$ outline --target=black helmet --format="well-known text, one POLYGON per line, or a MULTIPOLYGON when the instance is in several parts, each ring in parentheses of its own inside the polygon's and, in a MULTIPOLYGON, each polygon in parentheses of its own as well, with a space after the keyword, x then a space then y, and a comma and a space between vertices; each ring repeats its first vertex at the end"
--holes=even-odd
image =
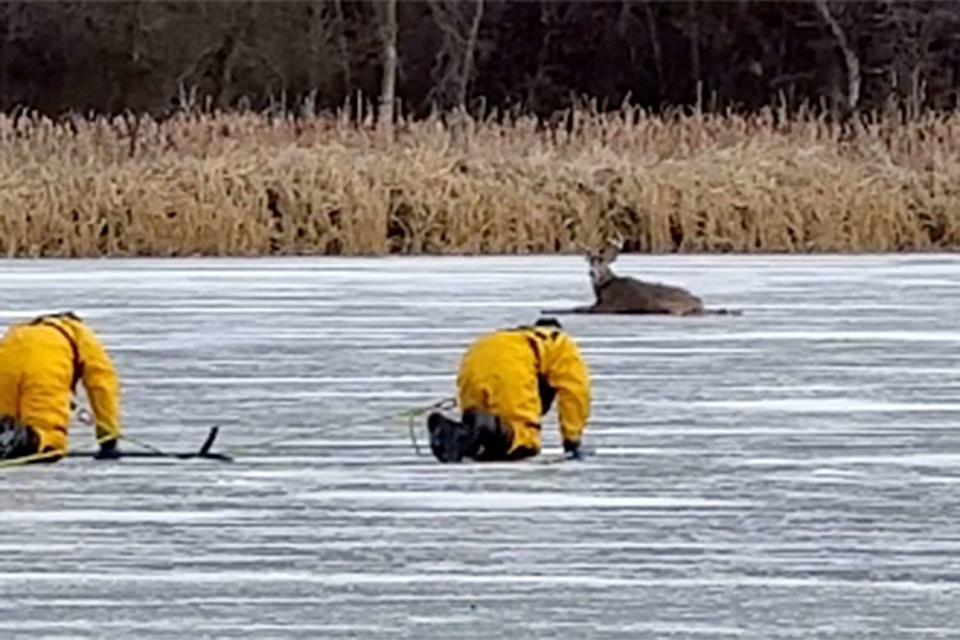
POLYGON ((560 329, 562 330, 563 328, 560 322, 556 318, 547 317, 543 318, 540 318, 535 322, 534 327, 548 327, 560 329))

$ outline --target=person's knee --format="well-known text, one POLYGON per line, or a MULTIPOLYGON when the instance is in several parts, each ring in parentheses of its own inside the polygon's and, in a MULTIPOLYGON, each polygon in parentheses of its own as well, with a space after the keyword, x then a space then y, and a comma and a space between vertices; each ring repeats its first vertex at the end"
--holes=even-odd
POLYGON ((521 460, 537 456, 540 452, 539 448, 529 447, 531 446, 522 445, 515 448, 508 453, 507 459, 513 461, 521 460))
POLYGON ((476 423, 482 425, 479 429, 480 447, 478 452, 477 461, 507 461, 516 460, 536 455, 540 452, 536 447, 528 445, 525 441, 517 444, 517 434, 509 424, 493 416, 480 414, 474 418, 476 423))

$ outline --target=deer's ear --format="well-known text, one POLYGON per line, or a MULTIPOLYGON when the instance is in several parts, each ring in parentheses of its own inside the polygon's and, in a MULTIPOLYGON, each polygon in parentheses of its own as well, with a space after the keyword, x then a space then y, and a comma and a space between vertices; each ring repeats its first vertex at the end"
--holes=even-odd
POLYGON ((608 243, 615 248, 617 252, 622 251, 625 241, 621 233, 617 231, 614 235, 608 238, 608 243))
POLYGON ((575 244, 576 251, 588 262, 592 262, 597 256, 597 251, 596 251, 589 247, 581 241, 577 241, 575 244))

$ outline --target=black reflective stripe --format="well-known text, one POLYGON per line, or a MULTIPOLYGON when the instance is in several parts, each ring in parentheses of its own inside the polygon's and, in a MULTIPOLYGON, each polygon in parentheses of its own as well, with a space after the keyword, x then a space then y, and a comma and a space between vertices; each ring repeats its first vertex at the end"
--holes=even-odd
POLYGON ((528 335, 526 337, 528 343, 530 347, 533 352, 535 359, 535 365, 537 373, 539 374, 541 366, 541 357, 538 343, 532 336, 528 335))
POLYGON ((33 321, 30 325, 39 326, 44 326, 52 328, 59 332, 67 341, 70 346, 72 354, 72 361, 71 392, 75 393, 77 386, 83 375, 83 364, 80 359, 78 347, 73 337, 61 326, 55 322, 51 321, 50 317, 40 317, 33 321))
POLYGON ((550 385, 545 375, 538 375, 538 391, 540 396, 541 406, 541 415, 545 415, 549 412, 556 397, 557 393, 556 389, 551 386, 550 385))
MULTIPOLYGON (((552 406, 556 396, 556 390, 548 384, 547 377, 540 372, 542 363, 539 344, 535 338, 528 334, 526 337, 535 357, 538 392, 541 408, 541 415, 546 415, 552 406)), ((533 332, 538 335, 542 335, 536 332, 533 332)), ((537 428, 540 428, 538 424, 537 428)))

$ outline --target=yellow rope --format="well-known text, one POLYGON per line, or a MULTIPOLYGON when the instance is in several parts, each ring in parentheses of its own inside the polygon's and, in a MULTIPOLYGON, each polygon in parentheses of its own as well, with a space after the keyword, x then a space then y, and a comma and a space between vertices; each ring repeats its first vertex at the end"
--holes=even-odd
MULTIPOLYGON (((37 462, 68 456, 76 451, 68 449, 57 449, 37 453, 8 460, 0 460, 0 469, 22 466, 37 462)), ((389 414, 385 417, 390 420, 399 422, 405 420, 410 423, 412 433, 412 421, 430 411, 448 408, 455 405, 455 399, 447 398, 430 405, 389 414)), ((129 436, 108 434, 99 438, 95 442, 97 446, 109 440, 120 439, 130 442, 154 453, 163 454, 162 450, 150 444, 129 436)), ((223 450, 227 454, 235 454, 240 452, 258 449, 287 440, 289 436, 283 436, 240 448, 223 450)), ((343 426, 355 426, 359 422, 343 426)), ((365 420, 373 420, 377 418, 370 418, 365 420)))
MULTIPOLYGON (((0 460, 0 469, 22 466, 36 462, 40 462, 57 458, 65 457, 75 451, 68 449, 52 449, 46 451, 19 457, 7 460, 0 460)), ((94 443, 98 446, 107 441, 121 438, 128 439, 123 436, 118 436, 112 434, 99 437, 94 443)))
MULTIPOLYGON (((411 421, 432 410, 443 409, 455 406, 455 398, 446 398, 426 406, 406 410, 399 412, 391 412, 378 418, 394 422, 411 421)), ((234 456, 247 452, 253 452, 272 445, 281 443, 289 440, 289 435, 284 435, 241 447, 221 449, 223 454, 234 456)), ((337 426, 337 430, 355 426, 363 422, 376 421, 378 416, 353 421, 337 426)))
POLYGON ((153 453, 160 455, 168 455, 163 450, 155 446, 148 443, 132 437, 128 436, 123 436, 124 440, 131 443, 141 447, 153 453))

